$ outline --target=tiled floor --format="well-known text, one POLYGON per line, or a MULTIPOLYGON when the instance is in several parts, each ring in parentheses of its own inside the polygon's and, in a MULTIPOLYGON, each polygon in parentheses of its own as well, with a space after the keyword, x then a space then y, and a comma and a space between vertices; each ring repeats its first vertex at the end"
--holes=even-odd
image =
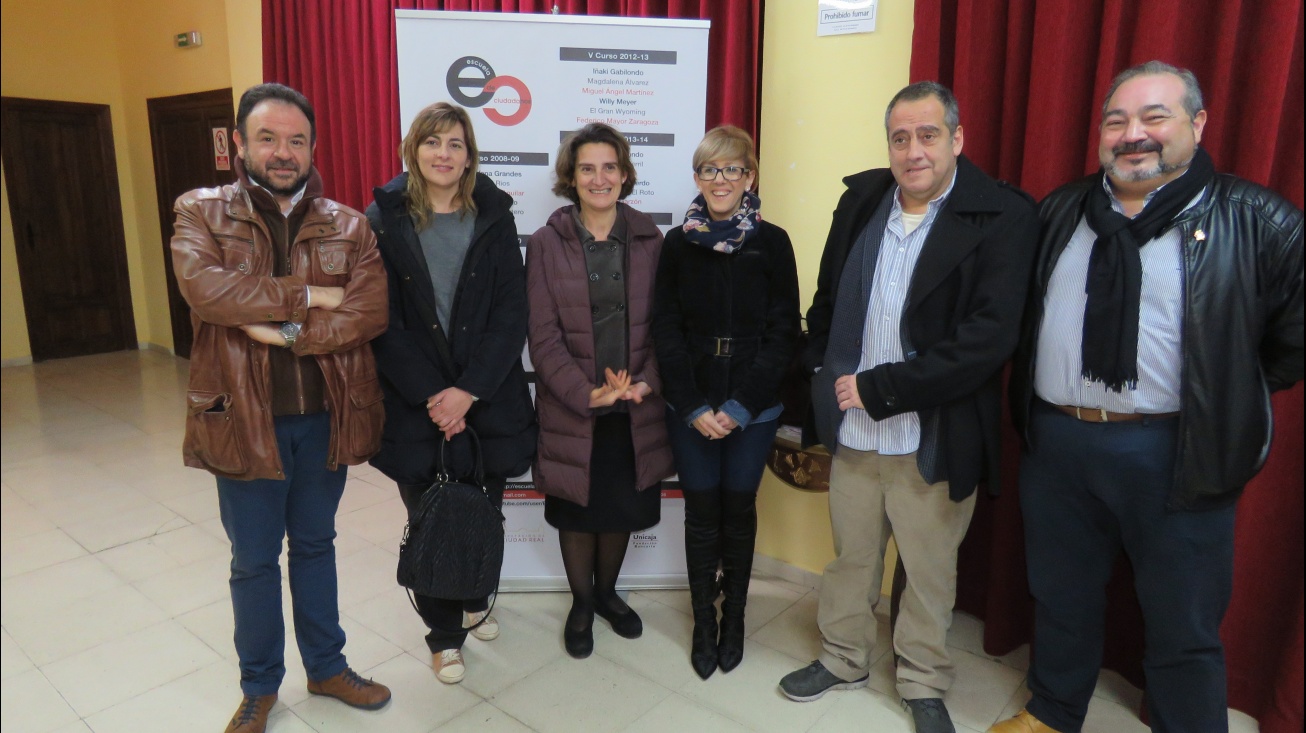
MULTIPOLYGON (((5 733, 84 733, 220 731, 239 700, 226 576, 229 557, 211 477, 180 465, 181 409, 187 362, 146 350, 0 369, 2 507, 0 725, 5 733)), ((776 691, 778 678, 817 656, 814 591, 776 578, 756 576, 751 589, 745 662, 736 671, 700 682, 687 664, 688 602, 686 591, 635 591, 628 600, 645 618, 645 636, 632 642, 615 636, 601 620, 596 626, 596 652, 589 660, 573 661, 563 650, 559 632, 570 602, 563 593, 505 594, 494 611, 504 630, 495 642, 468 641, 466 682, 446 687, 433 678, 420 624, 392 577, 404 514, 392 484, 367 466, 352 470, 338 519, 340 594, 348 657, 354 668, 393 687, 395 700, 381 712, 365 713, 308 694, 293 643, 288 645, 287 676, 269 729, 278 733, 368 731, 391 733, 533 731, 910 731, 910 723, 894 696, 889 654, 880 655, 868 690, 834 693, 807 705, 789 702, 776 691)), ((996 660, 981 653, 979 621, 958 613, 950 636, 959 674, 947 700, 961 731, 980 731, 1023 705, 1026 649, 996 660)), ((1147 730, 1133 714, 1141 693, 1111 673, 1104 673, 1085 730, 1110 733, 1147 730)), ((1235 731, 1256 731, 1253 720, 1231 712, 1235 731)))

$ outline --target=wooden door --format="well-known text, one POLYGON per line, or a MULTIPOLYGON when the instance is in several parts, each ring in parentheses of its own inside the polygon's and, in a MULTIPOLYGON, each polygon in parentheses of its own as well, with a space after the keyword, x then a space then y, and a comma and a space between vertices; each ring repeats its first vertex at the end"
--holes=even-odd
POLYGON ((33 361, 137 348, 126 260, 124 230, 109 106, 5 97, 0 100, 0 147, 12 218, 21 286, 33 361))
POLYGON ((198 188, 218 186, 235 181, 234 166, 235 148, 230 136, 234 123, 231 89, 223 89, 147 100, 151 133, 158 205, 174 350, 178 356, 189 357, 193 336, 190 311, 178 288, 173 268, 170 247, 174 223, 173 206, 176 199, 185 192, 198 188))

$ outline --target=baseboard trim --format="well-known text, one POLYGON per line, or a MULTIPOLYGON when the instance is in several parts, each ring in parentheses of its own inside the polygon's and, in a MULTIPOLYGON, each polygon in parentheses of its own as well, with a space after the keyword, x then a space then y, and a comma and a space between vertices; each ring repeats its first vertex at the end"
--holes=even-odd
POLYGON ((152 342, 146 342, 142 341, 138 343, 138 349, 142 351, 156 351, 174 356, 176 355, 174 350, 152 342))

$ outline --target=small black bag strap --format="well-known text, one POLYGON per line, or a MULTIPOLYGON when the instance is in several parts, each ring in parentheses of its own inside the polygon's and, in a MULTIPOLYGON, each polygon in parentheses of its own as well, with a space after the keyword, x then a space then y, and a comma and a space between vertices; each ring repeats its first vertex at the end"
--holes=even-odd
MULTIPOLYGON (((485 485, 483 459, 481 447, 477 433, 469 424, 464 430, 472 440, 474 461, 473 478, 476 486, 488 495, 485 485)), ((438 482, 449 481, 449 476, 445 464, 445 448, 447 441, 441 432, 438 439, 440 443, 437 468, 438 474, 438 482)))

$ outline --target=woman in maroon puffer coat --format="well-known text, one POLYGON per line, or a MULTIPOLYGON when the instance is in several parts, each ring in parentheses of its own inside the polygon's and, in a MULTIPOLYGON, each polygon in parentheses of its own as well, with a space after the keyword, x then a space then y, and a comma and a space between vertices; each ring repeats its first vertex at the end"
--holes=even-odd
POLYGON ((575 658, 586 658, 593 650, 592 624, 595 613, 607 619, 619 636, 634 638, 642 633, 642 620, 616 595, 616 585, 631 533, 649 528, 660 521, 660 482, 673 471, 650 329, 654 279, 663 237, 649 217, 619 202, 632 191, 636 177, 626 138, 608 125, 590 124, 568 137, 558 151, 554 192, 575 202, 557 210, 527 244, 530 355, 536 374, 540 439, 533 475, 537 488, 546 494, 545 519, 559 530, 563 559, 574 602, 563 631, 566 650, 575 658))

